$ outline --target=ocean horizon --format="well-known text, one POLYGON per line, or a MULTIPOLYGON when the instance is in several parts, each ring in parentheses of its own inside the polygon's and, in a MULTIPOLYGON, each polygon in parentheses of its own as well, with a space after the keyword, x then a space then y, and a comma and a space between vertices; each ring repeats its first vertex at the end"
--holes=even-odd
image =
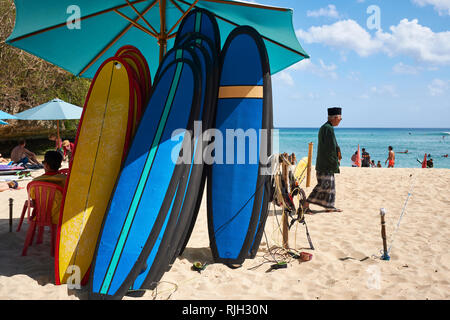
MULTIPOLYGON (((365 148, 367 152, 371 155, 371 160, 380 161, 383 167, 388 167, 384 164, 388 156, 388 147, 392 146, 396 155, 396 168, 420 168, 421 164, 417 161, 423 161, 425 154, 430 154, 434 163, 434 168, 445 168, 450 169, 450 159, 442 156, 450 154, 450 128, 360 128, 338 127, 335 130, 336 137, 342 153, 341 167, 352 167, 351 157, 356 151, 359 145, 361 149, 365 148), (409 153, 399 153, 407 151, 409 153)), ((318 139, 318 134, 319 128, 310 127, 306 128, 276 127, 274 134, 274 153, 295 153, 298 159, 308 156, 308 146, 310 142, 314 142, 313 165, 315 165, 318 139)))

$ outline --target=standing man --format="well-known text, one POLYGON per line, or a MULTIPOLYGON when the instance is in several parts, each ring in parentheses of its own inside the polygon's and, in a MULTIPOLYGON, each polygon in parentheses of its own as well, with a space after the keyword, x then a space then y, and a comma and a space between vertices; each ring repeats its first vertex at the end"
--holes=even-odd
POLYGON ((318 183, 306 201, 305 205, 306 213, 309 214, 313 214, 309 207, 310 203, 325 207, 327 212, 342 212, 342 210, 335 208, 336 191, 335 188, 335 174, 340 172, 339 168, 341 159, 339 146, 338 146, 334 131, 334 127, 337 127, 340 123, 342 119, 342 108, 328 108, 328 121, 320 128, 318 136, 318 150, 316 164, 316 172, 318 183))
POLYGON ((370 155, 366 150, 365 148, 362 148, 362 167, 370 167, 371 162, 370 159, 370 155))
POLYGON ((388 168, 394 168, 395 164, 395 153, 392 146, 389 146, 388 148, 389 152, 387 160, 385 162, 385 166, 388 162, 388 168))

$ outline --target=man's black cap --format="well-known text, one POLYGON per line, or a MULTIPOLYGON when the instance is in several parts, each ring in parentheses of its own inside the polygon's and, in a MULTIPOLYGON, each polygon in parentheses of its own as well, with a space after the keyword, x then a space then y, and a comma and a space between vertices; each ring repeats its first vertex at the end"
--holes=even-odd
POLYGON ((328 115, 331 116, 342 115, 342 108, 335 107, 333 108, 329 108, 328 111, 328 115))

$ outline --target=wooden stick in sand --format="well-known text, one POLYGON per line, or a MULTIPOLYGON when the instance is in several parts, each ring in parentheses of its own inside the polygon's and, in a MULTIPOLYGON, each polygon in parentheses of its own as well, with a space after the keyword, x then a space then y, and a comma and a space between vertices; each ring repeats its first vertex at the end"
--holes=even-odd
POLYGON ((308 162, 307 168, 306 187, 310 187, 311 183, 311 166, 313 150, 313 145, 315 145, 311 142, 310 144, 309 142, 308 162))
POLYGON ((15 201, 11 198, 9 198, 9 232, 12 232, 13 216, 13 201, 15 201))
MULTIPOLYGON (((283 210, 282 221, 282 228, 283 244, 283 248, 288 249, 289 247, 289 231, 287 211, 283 210)), ((287 191, 289 187, 288 172, 288 166, 284 158, 282 161, 282 180, 284 181, 287 191)))
POLYGON ((390 257, 388 253, 386 236, 385 219, 386 211, 383 207, 380 211, 381 221, 381 233, 383 241, 383 256, 380 258, 383 260, 389 261, 390 259, 390 257))

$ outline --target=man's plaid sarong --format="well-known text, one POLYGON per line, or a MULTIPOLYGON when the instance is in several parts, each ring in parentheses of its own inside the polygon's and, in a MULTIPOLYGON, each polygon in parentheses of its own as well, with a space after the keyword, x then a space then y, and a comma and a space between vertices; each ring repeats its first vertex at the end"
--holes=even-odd
POLYGON ((335 179, 334 174, 316 172, 317 176, 318 183, 309 196, 307 202, 318 205, 324 207, 328 209, 334 209, 335 207, 336 192, 335 187, 335 179))

